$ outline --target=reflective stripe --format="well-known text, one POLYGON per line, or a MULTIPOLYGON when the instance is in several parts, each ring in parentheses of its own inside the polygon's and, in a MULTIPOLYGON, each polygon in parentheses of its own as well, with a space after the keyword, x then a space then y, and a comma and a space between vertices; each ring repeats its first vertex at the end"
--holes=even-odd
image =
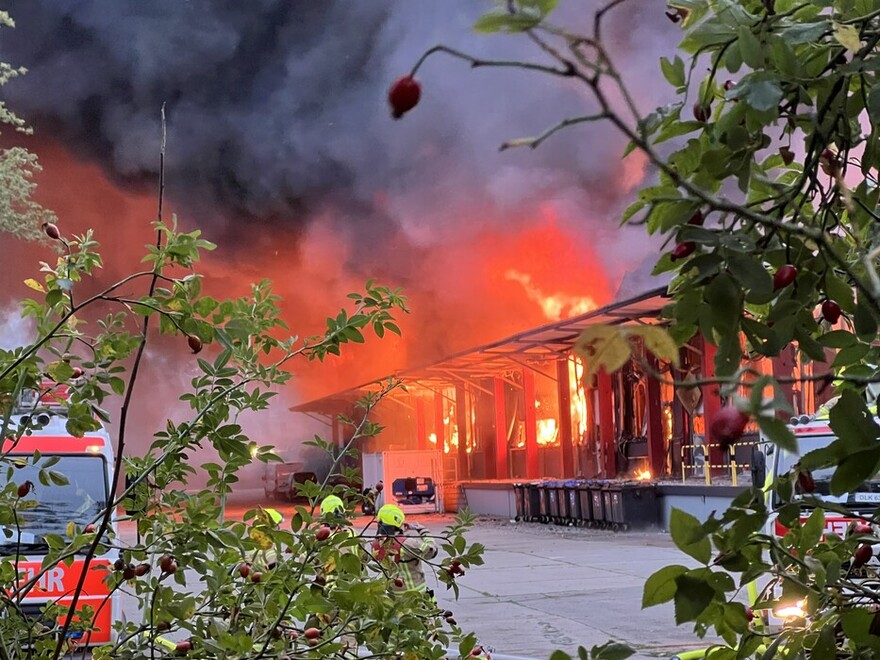
POLYGON ((409 562, 401 562, 399 565, 399 571, 404 582, 405 588, 421 592, 426 591, 426 585, 423 579, 423 574, 418 576, 422 579, 417 582, 417 579, 412 570, 409 562))

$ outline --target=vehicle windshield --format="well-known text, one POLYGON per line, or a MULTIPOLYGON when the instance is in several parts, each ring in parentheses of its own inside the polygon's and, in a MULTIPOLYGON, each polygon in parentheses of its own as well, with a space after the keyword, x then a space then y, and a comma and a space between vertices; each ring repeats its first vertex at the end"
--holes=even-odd
MULTIPOLYGON (((108 499, 108 487, 104 458, 96 455, 64 455, 50 470, 64 475, 69 483, 65 485, 42 485, 38 477, 39 468, 29 465, 15 470, 13 479, 19 484, 29 480, 34 484, 34 489, 22 502, 35 502, 36 506, 19 511, 19 523, 21 530, 21 542, 27 545, 39 545, 39 539, 47 534, 65 534, 67 526, 71 522, 81 525, 91 522, 105 509, 108 499)), ((0 534, 0 547, 16 545, 15 529, 10 538, 0 534)))
MULTIPOLYGON (((791 470, 801 457, 811 451, 829 446, 836 438, 833 434, 817 436, 803 436, 798 438, 799 443, 800 455, 790 453, 782 450, 779 457, 778 474, 783 474, 791 470)), ((846 503, 853 499, 852 495, 838 497, 830 497, 829 484, 836 468, 830 467, 811 471, 816 486, 815 494, 821 496, 825 499, 842 503, 846 503)), ((864 482, 853 491, 860 493, 880 493, 880 472, 864 482)))

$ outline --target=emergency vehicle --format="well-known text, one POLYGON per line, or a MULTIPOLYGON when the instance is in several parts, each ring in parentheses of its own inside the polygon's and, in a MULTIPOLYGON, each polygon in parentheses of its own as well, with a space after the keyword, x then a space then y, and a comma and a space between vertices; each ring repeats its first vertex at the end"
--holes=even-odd
MULTIPOLYGON (((813 415, 804 415, 790 419, 789 428, 797 439, 798 453, 787 452, 762 437, 758 452, 760 468, 753 470, 753 482, 763 485, 769 514, 764 534, 782 537, 789 531, 778 521, 777 511, 781 504, 771 486, 777 478, 790 472, 801 457, 812 451, 827 447, 837 439, 830 426, 830 411, 838 399, 832 399, 813 415)), ((824 535, 832 534, 844 538, 854 524, 873 517, 880 503, 880 474, 876 474, 851 492, 836 496, 830 495, 830 483, 836 466, 811 471, 815 487, 812 496, 847 510, 847 514, 826 510, 824 535)), ((849 567, 849 578, 859 581, 861 585, 876 592, 880 590, 880 561, 876 545, 869 561, 861 566, 849 567)), ((787 620, 796 620, 804 616, 803 602, 783 603, 774 611, 762 612, 763 624, 769 632, 785 625, 787 620)), ((698 660, 706 656, 707 649, 679 653, 671 660, 698 660)), ((763 586, 753 582, 748 585, 749 602, 754 605, 763 586)), ((800 518, 802 523, 806 522, 813 509, 804 505, 800 518)), ((872 413, 877 414, 877 402, 871 404, 872 413)))
MULTIPOLYGON (((42 457, 37 466, 29 464, 14 471, 13 478, 18 485, 30 480, 35 487, 23 500, 37 503, 31 508, 23 508, 19 513, 20 536, 12 529, 10 535, 0 534, 0 555, 12 556, 20 552, 19 571, 21 585, 40 574, 43 560, 48 548, 44 538, 50 534, 66 536, 69 524, 73 523, 81 530, 88 524, 97 522, 108 505, 114 460, 111 439, 103 427, 80 438, 71 436, 66 430, 66 408, 57 401, 66 397, 65 387, 55 385, 52 400, 41 399, 36 406, 34 393, 24 393, 11 420, 12 429, 26 424, 34 430, 14 443, 6 441, 2 451, 10 458, 31 458, 37 450, 42 457), (50 469, 65 476, 67 485, 43 485, 38 478, 39 466, 50 456, 58 459, 50 469)), ((119 555, 115 550, 92 559, 76 610, 88 605, 94 612, 95 629, 89 634, 73 631, 68 634, 81 645, 93 646, 112 642, 114 635, 112 622, 121 618, 121 597, 118 590, 112 595, 105 579, 119 555)), ((70 566, 60 563, 42 574, 36 585, 22 600, 22 611, 28 616, 42 620, 41 609, 48 603, 69 605, 85 565, 83 559, 76 558, 70 566)), ((117 522, 115 509, 110 526, 115 535, 117 522)))
MULTIPOLYGON (((770 487, 774 479, 791 471, 800 458, 812 451, 827 447, 837 439, 830 426, 830 411, 838 399, 832 399, 814 415, 792 418, 789 427, 797 439, 799 454, 793 454, 768 443, 765 450, 768 467, 765 491, 771 513, 766 533, 781 537, 788 531, 778 520, 775 511, 781 503, 773 500, 777 497, 770 487)), ((855 523, 873 518, 880 503, 880 474, 875 474, 850 492, 837 496, 830 495, 830 485, 836 466, 811 471, 815 487, 812 496, 847 511, 842 513, 825 509, 825 535, 833 534, 842 538, 848 534, 855 523)), ((875 591, 880 589, 880 564, 875 547, 868 562, 860 566, 849 567, 850 578, 875 591)), ((803 523, 812 512, 810 507, 802 506, 801 523, 803 523)), ((783 623, 771 614, 770 623, 783 623)), ((796 602, 789 606, 792 612, 800 606, 796 602)), ((870 406, 876 416, 876 402, 870 406)))

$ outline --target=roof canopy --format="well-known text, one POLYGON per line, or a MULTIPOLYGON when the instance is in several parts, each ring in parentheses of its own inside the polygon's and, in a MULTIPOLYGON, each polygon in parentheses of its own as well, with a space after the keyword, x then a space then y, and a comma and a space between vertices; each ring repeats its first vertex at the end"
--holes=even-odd
MULTIPOLYGON (((667 302, 666 287, 661 287, 622 301, 616 302, 584 314, 533 328, 492 343, 451 355, 430 365, 403 370, 383 378, 393 377, 409 383, 433 387, 451 382, 499 376, 521 366, 530 367, 530 363, 559 358, 571 350, 580 334, 589 326, 599 324, 613 325, 633 323, 651 324, 658 323, 660 312, 667 302)), ((294 406, 290 410, 294 412, 336 415, 342 405, 349 405, 382 378, 372 381, 339 393, 294 406)))

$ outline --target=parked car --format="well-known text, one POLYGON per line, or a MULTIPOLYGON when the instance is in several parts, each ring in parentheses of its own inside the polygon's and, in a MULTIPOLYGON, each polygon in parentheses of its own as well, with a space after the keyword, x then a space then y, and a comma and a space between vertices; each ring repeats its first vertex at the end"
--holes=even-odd
POLYGON ((299 463, 270 463, 266 465, 266 471, 263 476, 264 490, 267 498, 275 500, 288 499, 291 475, 299 470, 303 466, 299 463))

